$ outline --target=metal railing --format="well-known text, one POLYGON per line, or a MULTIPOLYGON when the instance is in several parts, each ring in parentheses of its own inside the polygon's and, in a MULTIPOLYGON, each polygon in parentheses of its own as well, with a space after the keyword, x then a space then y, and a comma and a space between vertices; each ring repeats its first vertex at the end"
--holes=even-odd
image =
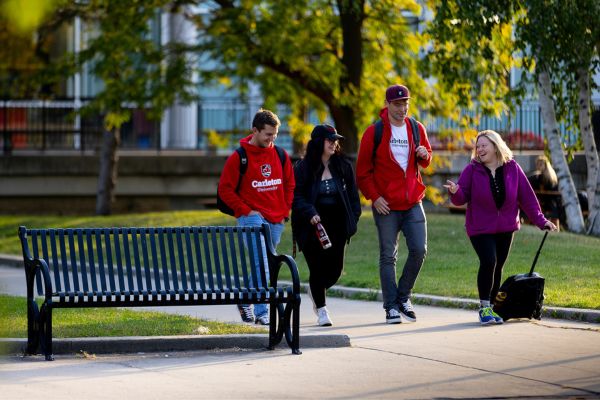
MULTIPOLYGON (((48 101, 28 100, 0 100, 0 147, 4 154, 24 150, 35 151, 58 150, 84 151, 96 152, 100 147, 103 128, 103 119, 101 115, 93 116, 79 116, 76 111, 81 107, 82 102, 70 99, 48 101)), ((198 119, 196 149, 207 150, 213 147, 208 138, 208 132, 213 131, 229 139, 221 151, 229 151, 237 146, 240 138, 248 134, 252 116, 260 106, 260 100, 246 100, 227 98, 209 98, 198 104, 198 119)), ((472 128, 479 130, 492 129, 502 134, 513 150, 544 149, 543 124, 541 119, 539 106, 534 102, 518 107, 515 113, 498 118, 482 117, 478 126, 472 128)), ((121 127, 121 149, 151 149, 162 150, 160 122, 149 120, 146 116, 144 110, 134 109, 131 120, 121 127)), ((425 124, 434 149, 443 149, 452 148, 449 143, 454 142, 456 148, 456 139, 442 134, 446 130, 459 128, 457 124, 447 119, 439 118, 429 118, 425 115, 422 119, 425 124)), ((292 152, 292 140, 285 124, 285 112, 280 114, 283 124, 277 144, 292 152)), ((577 138, 562 123, 560 127, 565 143, 574 144, 577 138)), ((473 116, 475 112, 465 112, 473 116)))

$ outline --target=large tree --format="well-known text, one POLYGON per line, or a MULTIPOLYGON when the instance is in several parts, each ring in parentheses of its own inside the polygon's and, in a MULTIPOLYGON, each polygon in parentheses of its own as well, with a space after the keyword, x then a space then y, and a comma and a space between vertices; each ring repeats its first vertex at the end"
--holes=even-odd
MULTIPOLYGON (((591 46, 591 51, 580 52, 576 63, 570 59, 571 51, 566 54, 562 50, 579 42, 591 43, 587 35, 597 38, 598 27, 593 18, 583 18, 577 13, 572 12, 572 6, 598 16, 592 1, 579 0, 568 1, 504 0, 494 2, 457 0, 432 3, 436 15, 429 31, 434 42, 429 57, 433 71, 440 79, 440 84, 448 89, 459 86, 463 98, 458 104, 469 106, 472 101, 482 106, 482 111, 509 109, 513 99, 520 99, 533 87, 527 85, 533 83, 538 92, 549 152, 559 178, 559 186, 566 212, 569 229, 576 232, 585 232, 581 209, 573 181, 563 149, 564 145, 558 127, 558 120, 568 120, 568 109, 574 110, 582 122, 580 129, 583 141, 592 140, 585 148, 592 176, 597 169, 597 156, 589 121, 590 94, 579 89, 581 82, 588 82, 592 72, 596 66, 593 62, 598 47, 591 46), (520 85, 511 86, 511 72, 514 66, 522 66, 520 85), (568 100, 579 99, 574 103, 568 100)), ((598 217, 591 220, 595 226, 598 217)), ((588 190, 592 191, 588 180, 588 190)))
POLYGON ((417 70, 417 58, 421 42, 419 35, 412 31, 406 12, 419 15, 419 8, 414 0, 393 1, 389 0, 305 0, 285 2, 275 0, 247 1, 215 0, 209 12, 196 19, 199 30, 203 33, 201 47, 220 65, 218 70, 205 71, 205 77, 223 82, 233 76, 239 77, 241 91, 249 80, 259 84, 267 105, 282 103, 292 106, 291 127, 300 130, 308 107, 330 115, 338 130, 346 136, 345 149, 351 153, 357 151, 359 136, 367 125, 377 118, 379 108, 383 107, 384 91, 388 85, 397 82, 407 83, 415 94, 417 106, 427 109, 434 102, 433 95, 428 91, 417 70))
POLYGON ((160 31, 160 12, 181 12, 179 2, 174 0, 131 0, 127 1, 91 0, 84 2, 64 0, 55 0, 42 18, 36 18, 33 23, 25 24, 27 28, 24 32, 12 32, 7 29, 8 23, 0 18, 0 38, 9 37, 0 52, 2 56, 0 78, 10 90, 10 95, 31 98, 52 98, 56 93, 55 86, 76 73, 85 70, 99 82, 99 90, 79 111, 83 114, 100 115, 103 119, 104 130, 101 143, 96 209, 97 214, 110 214, 114 198, 118 167, 118 153, 121 126, 130 119, 133 109, 144 109, 150 118, 160 119, 165 109, 176 101, 183 103, 191 101, 197 90, 196 83, 192 79, 195 62, 188 44, 173 40, 164 44, 155 33, 160 31), (51 59, 47 49, 53 33, 66 24, 72 24, 75 17, 80 18, 87 40, 83 42, 81 52, 68 52, 58 59, 51 59))
POLYGON ((82 109, 83 113, 99 114, 103 116, 105 130, 102 137, 96 209, 97 214, 110 214, 113 201, 118 169, 118 153, 121 126, 130 119, 133 108, 144 109, 150 118, 160 119, 164 110, 177 100, 183 102, 190 101, 196 89, 192 80, 192 66, 187 47, 183 43, 173 42, 163 44, 152 33, 152 27, 159 29, 159 24, 151 24, 157 21, 161 9, 167 10, 172 2, 167 0, 131 0, 126 2, 107 0, 91 0, 81 4, 78 14, 84 22, 90 38, 81 51, 67 56, 63 63, 56 64, 60 72, 72 74, 85 68, 100 81, 101 89, 82 109))

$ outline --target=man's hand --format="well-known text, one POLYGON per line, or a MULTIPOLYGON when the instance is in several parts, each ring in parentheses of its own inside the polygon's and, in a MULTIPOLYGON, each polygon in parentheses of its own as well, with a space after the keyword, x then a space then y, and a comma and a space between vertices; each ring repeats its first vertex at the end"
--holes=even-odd
POLYGON ((420 145, 422 146, 417 147, 416 150, 416 156, 420 158, 426 160, 429 158, 429 154, 425 146, 420 145))
POLYGON ((388 205, 388 203, 383 197, 379 197, 376 201, 373 202, 373 206, 379 214, 383 215, 387 215, 390 213, 390 209, 388 205))

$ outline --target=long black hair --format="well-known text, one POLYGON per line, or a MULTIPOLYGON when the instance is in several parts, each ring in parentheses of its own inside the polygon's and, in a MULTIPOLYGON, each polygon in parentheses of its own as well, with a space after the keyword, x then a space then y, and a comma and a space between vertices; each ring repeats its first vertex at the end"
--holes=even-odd
MULTIPOLYGON (((318 138, 310 139, 307 145, 306 152, 303 160, 306 164, 307 179, 315 180, 320 174, 324 167, 322 163, 322 156, 324 149, 325 139, 321 137, 316 137, 318 138)), ((334 153, 330 158, 329 168, 340 175, 342 172, 342 161, 345 157, 338 142, 334 153)))

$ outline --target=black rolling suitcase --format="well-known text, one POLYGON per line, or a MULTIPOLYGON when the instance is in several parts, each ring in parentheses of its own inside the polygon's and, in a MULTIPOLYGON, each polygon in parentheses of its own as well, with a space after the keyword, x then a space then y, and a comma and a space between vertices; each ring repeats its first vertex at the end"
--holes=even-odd
POLYGON ((544 299, 544 289, 545 279, 534 270, 536 263, 549 231, 546 231, 534 259, 529 273, 519 274, 508 277, 500 287, 493 306, 494 311, 505 320, 517 318, 541 319, 541 312, 544 299))

